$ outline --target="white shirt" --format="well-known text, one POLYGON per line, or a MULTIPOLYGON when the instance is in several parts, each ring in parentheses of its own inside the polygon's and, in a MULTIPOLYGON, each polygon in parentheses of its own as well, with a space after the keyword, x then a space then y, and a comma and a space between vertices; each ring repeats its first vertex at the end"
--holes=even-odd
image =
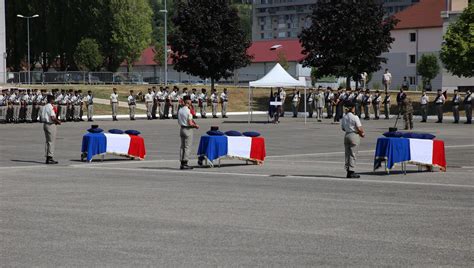
POLYGON ((441 94, 438 98, 438 95, 436 101, 437 104, 442 103, 446 102, 445 101, 445 99, 444 95, 441 94))
POLYGON ((110 97, 111 102, 113 103, 117 103, 118 101, 118 94, 112 93, 110 97))
POLYGON ((171 101, 178 101, 178 99, 179 97, 177 92, 176 91, 172 91, 169 95, 171 101))
POLYGON ((429 100, 429 97, 425 94, 426 95, 422 95, 420 100, 420 104, 423 105, 424 105, 428 104, 429 100))
POLYGON ((471 102, 472 100, 472 93, 468 94, 466 93, 465 97, 464 102, 471 102))
POLYGON ((152 93, 149 93, 145 94, 145 102, 150 103, 148 102, 153 102, 153 95, 152 93))
POLYGON ((324 93, 322 92, 316 94, 316 105, 319 109, 320 108, 324 107, 325 101, 324 97, 324 93))
POLYGON ((190 100, 193 102, 197 102, 197 98, 198 100, 196 93, 191 93, 190 96, 190 100))
POLYGON ((135 101, 135 96, 131 95, 129 95, 127 99, 128 100, 128 104, 130 105, 134 105, 136 104, 135 101))
POLYGON ((386 72, 388 73, 384 73, 383 76, 383 81, 386 82, 390 82, 392 78, 392 76, 390 72, 386 72))
POLYGON ((282 102, 286 99, 286 93, 283 89, 280 93, 280 98, 282 102))
POLYGON ((347 112, 343 117, 341 122, 341 126, 342 130, 346 132, 346 134, 351 133, 358 133, 357 127, 362 127, 362 125, 358 116, 355 115, 351 112, 347 112))
POLYGON ((76 104, 76 103, 78 99, 78 97, 74 95, 74 96, 71 97, 71 102, 72 104, 76 104))
POLYGON ((217 103, 218 102, 218 98, 217 93, 212 93, 210 98, 212 103, 217 103))
POLYGON ((86 104, 91 105, 93 104, 93 96, 91 95, 87 95, 85 99, 86 99, 86 104))
POLYGON ((295 93, 292 97, 292 102, 299 102, 300 97, 299 93, 295 93))
POLYGON ((379 95, 380 96, 374 95, 373 98, 373 103, 379 104, 381 101, 381 96, 379 95))
POLYGON ((181 126, 186 127, 190 126, 188 121, 193 119, 192 113, 191 115, 190 109, 186 106, 183 106, 178 112, 178 124, 181 126))
POLYGON ((66 105, 69 101, 69 95, 65 95, 62 99, 61 103, 64 105, 66 105))
POLYGON ((0 105, 4 105, 5 99, 6 98, 2 95, 0 95, 0 105))
POLYGON ((222 92, 220 96, 221 100, 224 101, 228 101, 228 98, 226 93, 222 92))
POLYGON ((202 102, 206 102, 207 98, 207 94, 203 93, 200 93, 199 98, 202 102))
POLYGON ((42 122, 48 124, 52 124, 53 122, 51 119, 51 117, 56 117, 56 115, 54 111, 53 106, 49 103, 45 105, 43 111, 42 109, 41 119, 42 117, 42 122))

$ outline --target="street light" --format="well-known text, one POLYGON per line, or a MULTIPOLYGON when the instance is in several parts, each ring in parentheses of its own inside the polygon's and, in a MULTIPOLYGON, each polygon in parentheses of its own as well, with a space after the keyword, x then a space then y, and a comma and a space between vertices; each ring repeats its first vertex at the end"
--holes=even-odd
POLYGON ((28 84, 31 84, 31 79, 30 68, 31 70, 30 63, 30 40, 29 27, 29 23, 30 19, 39 17, 38 13, 32 16, 26 16, 19 14, 17 14, 17 17, 22 18, 27 20, 27 35, 28 53, 28 84))
POLYGON ((167 2, 168 1, 164 0, 164 9, 159 11, 160 13, 164 13, 164 61, 165 71, 164 69, 165 78, 164 82, 165 86, 167 86, 168 80, 168 66, 167 62, 168 56, 167 57, 168 52, 167 43, 167 12, 168 14, 167 6, 167 2))

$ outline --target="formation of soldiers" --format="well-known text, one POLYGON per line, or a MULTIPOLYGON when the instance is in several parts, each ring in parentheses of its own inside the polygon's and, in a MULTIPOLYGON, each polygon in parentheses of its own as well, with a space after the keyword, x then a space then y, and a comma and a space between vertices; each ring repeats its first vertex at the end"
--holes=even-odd
MULTIPOLYGON (((205 88, 203 88, 199 92, 194 87, 190 93, 186 87, 181 90, 175 85, 171 90, 167 87, 161 87, 158 89, 155 87, 149 88, 147 93, 142 97, 145 104, 147 116, 147 120, 160 119, 169 119, 170 113, 173 119, 177 119, 178 110, 185 96, 189 96, 192 103, 193 111, 193 116, 197 119, 197 113, 200 113, 201 118, 207 118, 207 107, 210 106, 213 118, 217 118, 218 109, 219 105, 221 109, 222 118, 227 118, 227 108, 229 99, 226 87, 220 94, 214 88, 209 95, 205 88)), ((136 103, 140 98, 140 94, 135 94, 133 90, 131 90, 127 99, 129 107, 129 115, 131 120, 135 120, 135 115, 136 103)), ((115 88, 110 97, 110 100, 113 113, 113 120, 117 120, 115 112, 114 114, 115 107, 118 103, 118 95, 115 88)))
MULTIPOLYGON (((84 106, 88 107, 93 102, 91 95, 83 96, 81 90, 68 90, 70 91, 54 89, 49 92, 45 90, 20 89, 15 88, 11 89, 5 89, 0 92, 0 123, 12 123, 16 124, 21 123, 32 123, 39 122, 42 110, 47 103, 46 95, 53 95, 55 98, 55 104, 58 108, 58 117, 62 122, 71 121, 82 121, 83 111, 84 106)), ((89 117, 89 121, 92 121, 92 117, 89 117)))
MULTIPOLYGON (((354 104, 355 108, 355 113, 360 119, 371 120, 369 119, 379 120, 383 115, 385 119, 389 119, 392 102, 389 91, 382 93, 378 90, 372 91, 360 88, 356 90, 348 89, 341 87, 334 91, 331 87, 323 88, 321 86, 316 89, 311 89, 306 97, 306 108, 311 119, 314 114, 318 121, 323 120, 323 113, 326 112, 326 119, 333 119, 336 123, 343 117, 343 107, 345 103, 350 102, 354 104)), ((463 106, 466 116, 466 124, 472 124, 472 93, 469 89, 463 96, 455 89, 452 101, 452 110, 454 118, 454 123, 460 123, 460 107, 463 106)), ((437 123, 443 123, 444 107, 446 103, 446 96, 439 89, 437 95, 431 103, 435 111, 438 118, 437 123)), ((293 117, 297 117, 303 97, 300 92, 294 89, 289 96, 291 103, 293 113, 293 117)), ((430 99, 424 90, 420 99, 420 113, 422 117, 422 122, 427 122, 427 119, 429 111, 430 99)), ((404 115, 404 101, 408 95, 402 87, 397 95, 397 105, 400 115, 404 115)), ((280 99, 284 104, 286 97, 286 92, 282 89, 279 92, 280 99)), ((410 102, 409 106, 412 107, 412 99, 408 98, 410 102)), ((284 117, 284 111, 279 115, 284 117)))

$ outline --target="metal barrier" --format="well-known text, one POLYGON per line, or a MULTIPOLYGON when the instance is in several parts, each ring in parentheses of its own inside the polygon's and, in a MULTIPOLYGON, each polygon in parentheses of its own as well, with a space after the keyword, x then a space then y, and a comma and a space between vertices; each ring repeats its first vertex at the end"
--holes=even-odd
MULTIPOLYGON (((7 84, 17 85, 26 84, 134 84, 138 85, 149 84, 164 84, 164 73, 162 69, 156 72, 91 72, 77 71, 53 72, 31 71, 29 76, 27 71, 0 73, 0 76, 6 78, 7 84)), ((187 84, 210 84, 210 80, 201 78, 173 70, 168 72, 168 84, 174 84, 178 83, 187 84)), ((254 81, 264 76, 264 74, 240 74, 226 79, 222 79, 215 82, 222 84, 244 84, 250 81, 254 81)))

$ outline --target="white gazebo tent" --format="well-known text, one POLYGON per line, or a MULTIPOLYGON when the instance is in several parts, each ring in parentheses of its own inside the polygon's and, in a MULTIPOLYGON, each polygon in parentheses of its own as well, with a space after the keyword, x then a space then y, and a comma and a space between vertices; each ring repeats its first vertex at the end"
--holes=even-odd
POLYGON ((248 90, 249 99, 248 124, 252 119, 252 110, 253 94, 251 94, 251 88, 260 87, 268 88, 277 87, 288 88, 301 87, 305 87, 304 96, 304 101, 305 121, 306 124, 306 83, 303 81, 301 81, 294 79, 278 62, 265 76, 260 79, 256 81, 249 82, 249 92, 248 90))

